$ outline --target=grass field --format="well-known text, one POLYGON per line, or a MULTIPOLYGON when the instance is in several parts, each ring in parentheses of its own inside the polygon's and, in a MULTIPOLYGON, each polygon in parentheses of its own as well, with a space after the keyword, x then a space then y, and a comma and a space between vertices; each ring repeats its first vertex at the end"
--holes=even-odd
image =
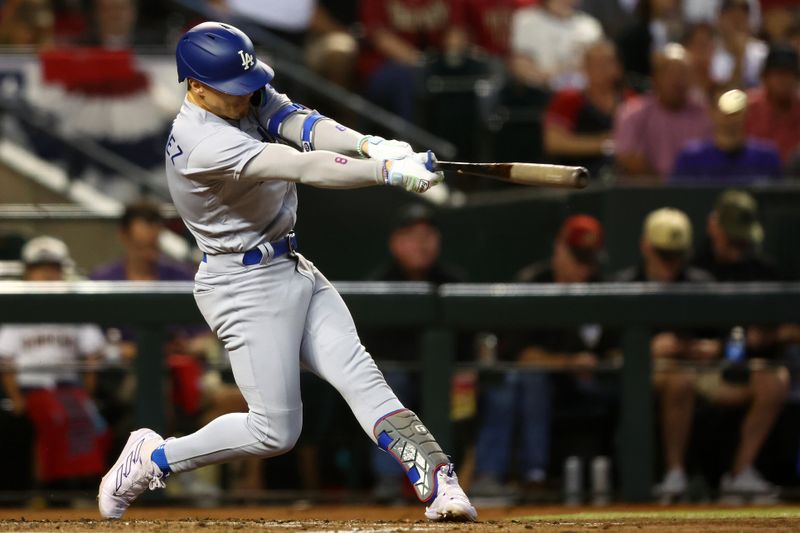
POLYGON ((502 532, 552 532, 565 533, 588 532, 681 532, 718 533, 763 532, 777 533, 800 532, 800 507, 739 508, 735 509, 701 507, 666 508, 651 506, 612 507, 602 512, 592 508, 569 510, 563 507, 523 507, 480 509, 480 522, 473 524, 432 524, 422 519, 421 507, 331 506, 309 507, 237 507, 206 509, 168 508, 134 508, 121 521, 100 521, 95 509, 48 509, 44 510, 0 509, 0 531, 41 532, 168 531, 194 531, 211 532, 234 531, 285 532, 340 532, 379 533, 415 531, 502 532))

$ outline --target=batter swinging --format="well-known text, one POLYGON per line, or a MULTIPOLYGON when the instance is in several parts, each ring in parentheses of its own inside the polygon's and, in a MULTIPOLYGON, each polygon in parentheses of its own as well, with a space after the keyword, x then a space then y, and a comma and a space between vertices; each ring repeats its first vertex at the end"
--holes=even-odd
POLYGON ((301 364, 332 384, 343 395, 365 432, 401 463, 420 499, 428 504, 424 515, 433 520, 476 520, 477 513, 458 483, 452 464, 417 416, 403 407, 362 345, 345 304, 327 279, 297 249, 292 229, 296 220, 296 183, 331 188, 351 188, 387 184, 422 193, 442 180, 442 175, 431 171, 433 160, 431 153, 414 153, 407 143, 360 134, 289 100, 269 85, 274 73, 270 67, 257 59, 250 39, 237 28, 211 21, 192 28, 180 40, 176 52, 179 81, 187 80, 188 92, 166 145, 166 174, 174 204, 204 253, 195 281, 194 297, 202 313, 229 353, 235 380, 249 406, 249 412, 223 415, 189 436, 166 440, 146 427, 132 433, 116 463, 101 481, 98 498, 101 515, 117 519, 144 490, 163 487, 166 475, 247 456, 271 457, 290 451, 300 435, 302 414, 299 379, 301 364))

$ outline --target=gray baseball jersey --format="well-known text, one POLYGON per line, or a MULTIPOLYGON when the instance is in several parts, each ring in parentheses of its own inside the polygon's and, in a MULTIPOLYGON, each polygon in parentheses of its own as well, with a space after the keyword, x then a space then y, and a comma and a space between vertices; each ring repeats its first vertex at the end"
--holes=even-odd
MULTIPOLYGON (((298 145, 303 114, 287 119, 281 130, 287 136, 272 140, 267 130, 269 120, 275 112, 291 103, 286 96, 267 86, 264 104, 239 121, 225 120, 185 100, 175 121, 166 146, 166 172, 169 188, 176 208, 204 252, 216 254, 247 251, 266 241, 272 241, 286 235, 296 222, 297 197, 295 181, 325 187, 360 186, 382 183, 382 161, 358 160, 333 152, 302 154, 294 148, 277 143, 277 141, 298 145)), ((317 143, 335 150, 355 153, 357 144, 362 136, 329 120, 315 124, 317 143)))
POLYGON ((202 314, 228 351, 235 380, 248 404, 249 412, 223 415, 191 435, 167 441, 162 448, 172 470, 176 472, 250 455, 269 457, 289 450, 297 439, 303 422, 299 381, 301 364, 332 384, 346 399, 365 432, 374 440, 373 427, 380 418, 403 407, 360 342, 350 314, 340 296, 324 276, 304 256, 274 258, 267 252, 259 264, 244 265, 242 253, 285 236, 295 223, 297 203, 295 183, 307 183, 324 187, 356 187, 383 183, 383 161, 353 159, 362 136, 329 120, 319 120, 314 127, 315 147, 326 149, 305 153, 283 143, 299 146, 304 114, 285 120, 278 139, 269 138, 268 119, 289 100, 268 87, 266 104, 240 121, 226 121, 186 100, 175 121, 166 149, 166 170, 173 202, 207 256, 196 274, 194 296, 202 314))

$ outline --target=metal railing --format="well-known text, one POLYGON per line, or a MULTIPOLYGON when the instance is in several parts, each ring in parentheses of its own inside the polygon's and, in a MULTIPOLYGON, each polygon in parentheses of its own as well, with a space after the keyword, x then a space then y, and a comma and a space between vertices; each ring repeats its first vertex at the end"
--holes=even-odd
MULTIPOLYGON (((800 283, 697 284, 685 285, 635 284, 595 284, 589 285, 449 284, 436 288, 427 284, 381 283, 336 283, 359 327, 418 327, 423 336, 420 356, 422 409, 426 421, 446 449, 452 441, 449 416, 450 392, 446 384, 455 366, 456 331, 468 329, 515 329, 558 326, 568 328, 591 322, 620 329, 625 363, 622 367, 618 461, 621 474, 621 498, 627 501, 644 501, 650 499, 654 460, 653 414, 649 337, 654 326, 727 326, 735 324, 771 324, 800 320, 800 283)), ((203 321, 191 295, 192 283, 93 282, 49 283, 2 282, 0 286, 0 323, 95 322, 106 324, 129 324, 137 329, 139 349, 135 367, 141 386, 137 392, 136 408, 138 423, 157 429, 165 427, 163 404, 165 400, 163 381, 151 377, 163 375, 162 344, 166 324, 196 323, 203 321)))

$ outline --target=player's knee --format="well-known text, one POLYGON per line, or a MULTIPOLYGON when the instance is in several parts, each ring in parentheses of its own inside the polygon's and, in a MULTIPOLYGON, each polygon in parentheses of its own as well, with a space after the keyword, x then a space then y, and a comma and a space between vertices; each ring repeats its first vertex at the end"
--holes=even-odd
POLYGON ((302 410, 279 413, 271 412, 265 415, 251 412, 249 418, 251 428, 258 439, 264 455, 271 456, 279 455, 290 451, 298 441, 302 427, 302 410))

